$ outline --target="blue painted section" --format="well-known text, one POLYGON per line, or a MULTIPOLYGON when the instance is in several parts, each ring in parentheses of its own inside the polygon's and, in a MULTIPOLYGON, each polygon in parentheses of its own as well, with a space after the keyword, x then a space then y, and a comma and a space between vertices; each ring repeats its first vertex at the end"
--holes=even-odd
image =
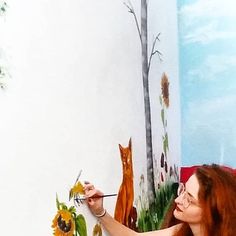
POLYGON ((236 103, 236 13, 236 2, 232 0, 226 2, 222 0, 213 1, 199 0, 178 0, 178 6, 180 69, 181 104, 182 136, 182 165, 189 165, 207 163, 217 163, 229 165, 236 167, 236 113, 235 109, 236 103))

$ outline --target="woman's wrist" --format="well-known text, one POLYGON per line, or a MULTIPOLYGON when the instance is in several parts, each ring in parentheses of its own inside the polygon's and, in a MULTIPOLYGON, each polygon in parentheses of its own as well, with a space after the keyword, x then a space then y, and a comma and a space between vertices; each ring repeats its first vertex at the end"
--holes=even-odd
POLYGON ((94 212, 94 216, 98 218, 104 217, 106 214, 106 209, 102 209, 104 210, 99 214, 95 214, 94 212))

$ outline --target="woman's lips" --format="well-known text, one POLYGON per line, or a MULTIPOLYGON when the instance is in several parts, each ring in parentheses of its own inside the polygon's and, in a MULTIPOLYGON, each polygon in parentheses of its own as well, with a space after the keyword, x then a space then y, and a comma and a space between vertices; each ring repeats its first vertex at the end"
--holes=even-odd
POLYGON ((178 211, 183 212, 176 204, 176 208, 174 208, 178 211))

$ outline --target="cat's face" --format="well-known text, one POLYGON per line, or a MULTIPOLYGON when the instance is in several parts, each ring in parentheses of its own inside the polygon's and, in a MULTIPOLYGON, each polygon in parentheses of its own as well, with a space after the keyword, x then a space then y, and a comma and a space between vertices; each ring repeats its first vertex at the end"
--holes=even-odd
POLYGON ((131 141, 130 139, 129 145, 128 147, 124 147, 119 144, 120 153, 122 162, 123 168, 125 172, 131 172, 132 170, 132 150, 131 141))

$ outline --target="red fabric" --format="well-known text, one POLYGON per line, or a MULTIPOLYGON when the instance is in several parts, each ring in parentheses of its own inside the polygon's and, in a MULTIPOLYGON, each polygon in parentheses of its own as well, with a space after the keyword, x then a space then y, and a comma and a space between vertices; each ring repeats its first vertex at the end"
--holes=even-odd
MULTIPOLYGON (((194 165, 196 166, 185 167, 181 167, 180 170, 180 182, 185 183, 194 172, 195 170, 199 165, 194 165)), ((233 171, 236 175, 236 169, 228 168, 230 167, 222 166, 226 169, 233 170, 233 171)))
POLYGON ((192 166, 188 167, 181 167, 180 172, 180 182, 185 183, 186 183, 189 178, 194 172, 195 170, 198 166, 192 166))

